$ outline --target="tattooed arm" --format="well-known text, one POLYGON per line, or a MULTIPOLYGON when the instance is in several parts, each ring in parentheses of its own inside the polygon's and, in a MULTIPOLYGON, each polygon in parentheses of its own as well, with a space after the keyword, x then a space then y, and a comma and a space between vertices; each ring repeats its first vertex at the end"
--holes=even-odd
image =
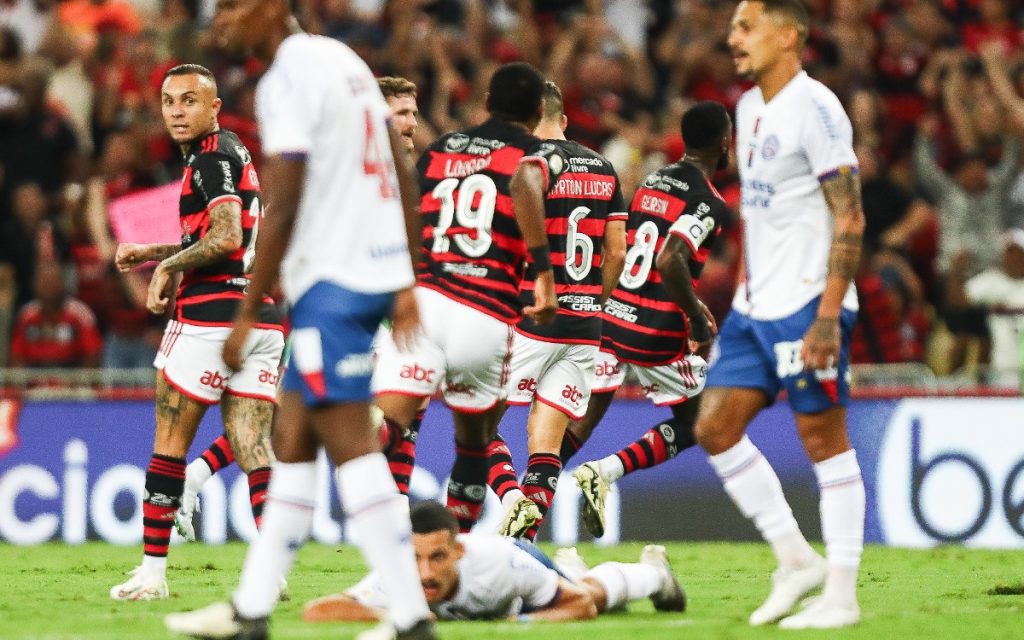
POLYGON ((839 317, 843 299, 859 266, 865 220, 861 202, 861 191, 859 179, 855 170, 849 167, 842 167, 822 182, 822 191, 833 217, 833 229, 825 287, 819 306, 816 319, 805 336, 801 355, 807 369, 823 369, 838 363, 840 340, 839 317))
POLYGON ((240 247, 242 242, 241 203, 235 200, 227 200, 213 207, 209 213, 210 225, 207 231, 200 240, 188 248, 177 252, 162 260, 156 269, 150 284, 147 302, 147 309, 156 314, 163 313, 169 300, 168 285, 173 274, 213 263, 225 257, 240 247))
POLYGON ((676 235, 669 235, 656 260, 656 266, 662 278, 662 284, 673 300, 685 313, 690 322, 690 339, 702 348, 709 346, 713 331, 703 312, 703 306, 697 296, 693 286, 693 278, 689 268, 689 262, 692 252, 686 242, 676 235))
POLYGON ((120 243, 117 247, 115 257, 115 265, 120 272, 127 272, 146 262, 153 261, 162 261, 181 251, 181 244, 154 244, 120 243))

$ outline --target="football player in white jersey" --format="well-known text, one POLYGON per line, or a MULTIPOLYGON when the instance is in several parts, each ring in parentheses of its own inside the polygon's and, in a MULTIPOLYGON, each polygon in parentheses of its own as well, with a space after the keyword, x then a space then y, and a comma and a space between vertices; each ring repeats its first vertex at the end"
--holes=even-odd
POLYGON ((254 321, 256 304, 279 277, 291 310, 292 350, 273 433, 275 461, 261 529, 248 551, 239 586, 231 600, 192 612, 168 616, 165 623, 173 631, 205 637, 259 639, 267 637, 267 619, 276 602, 279 579, 287 574, 312 525, 318 446, 323 445, 332 461, 346 519, 368 564, 381 574, 389 605, 389 636, 402 640, 428 640, 436 637, 417 574, 407 503, 395 487, 370 416, 370 379, 373 367, 372 339, 381 321, 390 315, 394 342, 399 350, 413 340, 420 323, 411 288, 414 281, 410 245, 420 237, 415 205, 415 182, 398 136, 389 123, 391 113, 368 66, 340 41, 301 32, 286 0, 218 0, 213 26, 221 47, 254 53, 270 64, 258 85, 256 101, 269 215, 263 221, 266 232, 257 250, 252 278, 223 352, 224 362, 235 367, 254 321))
POLYGON ((855 589, 863 542, 865 494, 858 461, 847 436, 845 406, 849 396, 847 376, 849 343, 856 316, 857 300, 851 281, 858 266, 864 222, 850 122, 835 94, 802 71, 800 60, 810 21, 801 0, 746 0, 735 11, 728 40, 738 72, 757 82, 738 103, 735 126, 745 237, 745 277, 719 335, 717 360, 713 358, 696 430, 697 440, 706 450, 729 495, 770 544, 779 562, 770 595, 748 620, 755 626, 780 621, 783 628, 831 628, 855 624, 861 619, 855 589), (821 493, 820 506, 827 561, 812 549, 798 528, 774 470, 744 433, 748 423, 785 388, 804 447, 813 462, 821 493), (823 595, 801 611, 786 617, 806 593, 824 585, 823 595))
MULTIPOLYGON (((685 611, 685 596, 672 572, 663 547, 654 545, 645 546, 638 563, 603 563, 589 569, 574 550, 562 549, 553 562, 529 542, 513 540, 504 536, 483 534, 458 535, 458 520, 438 502, 426 501, 415 504, 411 511, 413 534, 422 588, 434 614, 443 620, 513 619, 523 622, 589 619, 602 612, 620 609, 631 600, 649 597, 658 611, 685 611)), ((379 573, 374 572, 344 592, 307 602, 303 616, 308 621, 374 621, 387 615, 388 603, 379 573)))

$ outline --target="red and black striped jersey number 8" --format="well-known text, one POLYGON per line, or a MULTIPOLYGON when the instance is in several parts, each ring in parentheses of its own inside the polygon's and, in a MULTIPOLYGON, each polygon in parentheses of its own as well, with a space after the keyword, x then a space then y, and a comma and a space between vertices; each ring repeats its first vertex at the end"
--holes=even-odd
POLYGON ((660 233, 657 224, 650 219, 640 224, 636 231, 634 242, 627 252, 623 269, 620 279, 620 285, 627 289, 634 290, 643 286, 647 281, 653 266, 660 233))

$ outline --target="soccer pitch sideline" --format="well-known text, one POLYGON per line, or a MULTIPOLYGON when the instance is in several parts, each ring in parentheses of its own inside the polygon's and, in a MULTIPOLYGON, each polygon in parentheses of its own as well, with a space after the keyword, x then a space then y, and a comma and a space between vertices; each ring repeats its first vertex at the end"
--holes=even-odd
MULTIPOLYGON (((628 613, 609 615, 584 623, 532 624, 468 622, 444 623, 439 627, 442 639, 504 638, 530 640, 705 638, 724 639, 793 637, 808 638, 884 638, 905 639, 1024 638, 1024 552, 968 550, 956 546, 917 551, 869 546, 865 553, 859 588, 864 620, 859 627, 839 632, 784 632, 775 628, 751 629, 744 620, 768 592, 768 576, 774 565, 765 545, 713 543, 673 543, 668 546, 670 559, 686 590, 690 604, 685 614, 657 614, 647 601, 633 606, 628 613)), ((0 639, 137 639, 170 638, 161 621, 166 613, 199 607, 224 597, 235 585, 246 546, 236 543, 223 546, 181 545, 171 549, 169 573, 170 600, 162 602, 119 603, 108 599, 108 590, 138 558, 139 548, 92 543, 81 546, 47 545, 32 547, 0 546, 0 639)), ((363 564, 356 548, 312 545, 303 548, 290 578, 291 602, 282 603, 271 622, 273 638, 351 638, 368 624, 308 624, 300 621, 303 602, 355 583, 363 574, 363 564)), ((580 545, 580 552, 590 565, 607 560, 635 562, 643 545, 623 544, 609 549, 580 545)))

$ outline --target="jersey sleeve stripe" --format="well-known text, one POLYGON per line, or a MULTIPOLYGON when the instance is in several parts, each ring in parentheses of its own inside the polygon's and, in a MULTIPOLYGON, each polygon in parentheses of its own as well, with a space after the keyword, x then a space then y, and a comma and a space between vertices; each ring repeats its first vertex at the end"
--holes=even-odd
POLYGON ((821 183, 834 178, 842 174, 847 173, 854 175, 858 175, 858 168, 854 166, 844 165, 843 166, 837 167, 821 174, 817 178, 818 182, 821 183))
POLYGON ((683 240, 688 246, 693 254, 696 255, 698 251, 698 247, 694 246, 692 239, 686 234, 674 228, 669 230, 670 234, 679 238, 683 240))
POLYGON ((240 206, 243 202, 240 196, 233 194, 226 194, 224 195, 218 196, 212 199, 208 203, 207 210, 210 210, 222 202, 229 201, 239 202, 240 206))

